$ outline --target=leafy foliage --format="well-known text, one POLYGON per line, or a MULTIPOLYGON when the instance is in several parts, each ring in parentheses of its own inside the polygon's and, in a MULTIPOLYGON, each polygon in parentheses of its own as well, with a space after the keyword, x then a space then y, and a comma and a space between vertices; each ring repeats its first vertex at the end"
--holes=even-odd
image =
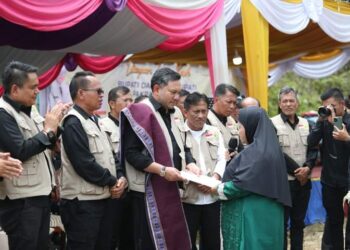
POLYGON ((321 105, 320 96, 324 91, 330 88, 335 87, 340 88, 343 92, 344 96, 347 97, 350 95, 350 62, 337 72, 337 73, 325 78, 317 79, 308 79, 300 77, 295 74, 291 72, 286 74, 275 84, 269 88, 269 103, 268 112, 270 116, 276 115, 278 111, 278 94, 281 88, 288 86, 293 88, 298 91, 299 97, 299 109, 298 113, 300 114, 307 111, 313 110, 317 110, 320 105, 321 105))

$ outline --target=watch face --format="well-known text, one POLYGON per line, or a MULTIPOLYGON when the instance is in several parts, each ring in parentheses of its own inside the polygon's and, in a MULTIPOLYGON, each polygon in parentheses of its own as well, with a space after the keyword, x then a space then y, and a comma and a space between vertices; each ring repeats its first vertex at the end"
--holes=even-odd
POLYGON ((56 139, 56 135, 53 131, 49 131, 47 134, 47 136, 49 140, 51 143, 55 143, 56 139))

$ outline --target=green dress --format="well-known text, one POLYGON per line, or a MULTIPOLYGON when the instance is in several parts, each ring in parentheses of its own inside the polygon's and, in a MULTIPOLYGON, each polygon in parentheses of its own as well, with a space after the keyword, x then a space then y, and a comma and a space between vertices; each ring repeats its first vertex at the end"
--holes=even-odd
MULTIPOLYGON (((284 212, 283 205, 271 199, 245 191, 235 186, 233 182, 232 181, 221 184, 223 185, 223 194, 228 200, 222 202, 222 210, 221 219, 224 250, 282 250, 284 237, 283 238, 284 226, 284 212)), ((220 187, 219 189, 219 195, 223 198, 222 194, 220 194, 220 187)))

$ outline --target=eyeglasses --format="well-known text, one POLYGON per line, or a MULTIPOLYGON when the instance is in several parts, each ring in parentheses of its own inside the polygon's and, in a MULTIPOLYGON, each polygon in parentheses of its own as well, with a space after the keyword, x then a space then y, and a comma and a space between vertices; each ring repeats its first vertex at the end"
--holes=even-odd
POLYGON ((104 90, 101 88, 87 88, 82 90, 87 91, 94 91, 99 95, 104 94, 104 90))

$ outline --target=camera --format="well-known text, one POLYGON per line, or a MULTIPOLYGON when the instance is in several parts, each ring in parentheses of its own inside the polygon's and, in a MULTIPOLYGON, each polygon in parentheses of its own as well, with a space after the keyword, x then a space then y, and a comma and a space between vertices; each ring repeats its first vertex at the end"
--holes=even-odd
POLYGON ((332 113, 331 109, 327 108, 328 107, 321 106, 320 108, 319 106, 318 113, 321 117, 327 117, 331 115, 332 113))

